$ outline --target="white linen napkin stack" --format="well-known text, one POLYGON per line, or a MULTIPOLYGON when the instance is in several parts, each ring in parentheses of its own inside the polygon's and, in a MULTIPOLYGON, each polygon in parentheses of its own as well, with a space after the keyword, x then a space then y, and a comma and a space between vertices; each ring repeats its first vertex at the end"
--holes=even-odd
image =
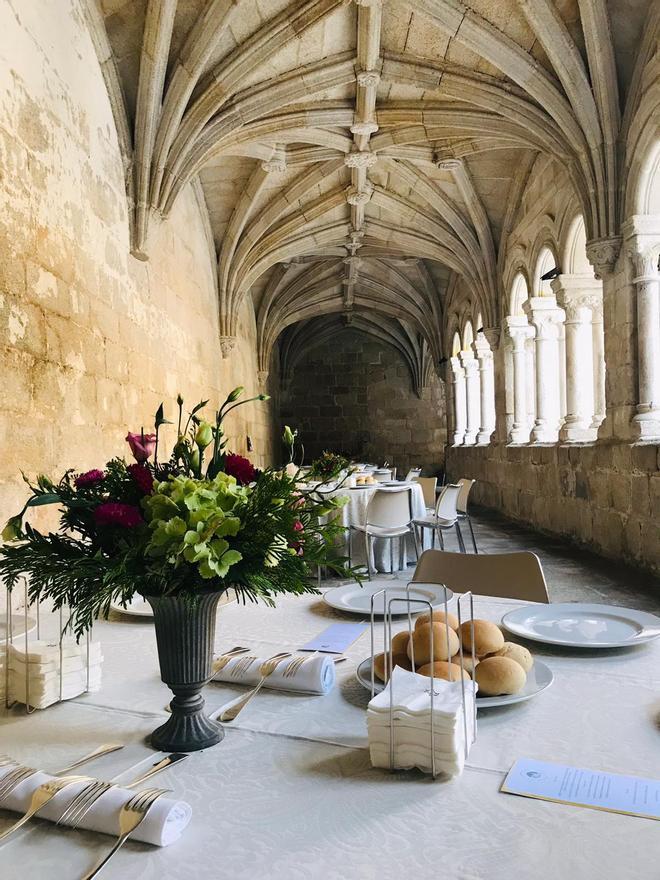
POLYGON ((432 755, 434 751, 436 773, 448 776, 460 775, 472 743, 476 689, 472 681, 464 680, 465 714, 463 708, 463 691, 461 682, 451 682, 434 678, 433 708, 434 732, 432 753, 431 744, 431 679, 395 666, 390 682, 385 689, 370 701, 367 712, 367 726, 371 762, 374 767, 391 768, 390 742, 393 735, 395 769, 409 769, 416 767, 425 772, 432 772, 432 755), (390 691, 393 687, 393 702, 392 725, 390 727, 390 691), (467 728, 467 751, 465 734, 467 728))
MULTIPOLYGON (((187 802, 161 797, 155 801, 144 819, 131 835, 132 839, 157 846, 168 846, 177 840, 191 820, 192 808, 187 802)), ((117 787, 107 791, 95 801, 80 823, 81 828, 115 836, 119 835, 119 814, 122 807, 138 792, 117 787)), ((29 809, 33 794, 40 785, 56 778, 43 772, 37 772, 16 786, 0 804, 1 808, 23 814, 29 809)), ((38 814, 40 818, 56 822, 76 796, 88 784, 82 781, 59 792, 38 814)), ((0 768, 0 780, 14 768, 9 766, 0 768)), ((83 770, 77 772, 84 774, 83 770)))
MULTIPOLYGON (((47 642, 43 640, 31 640, 26 654, 25 646, 9 645, 8 655, 9 673, 9 701, 26 703, 26 675, 29 675, 29 702, 32 707, 42 709, 64 699, 72 699, 87 690, 87 647, 85 643, 76 644, 75 640, 66 640, 62 647, 62 690, 60 696, 60 648, 58 642, 47 642)), ((89 691, 99 691, 101 684, 101 666, 103 659, 99 642, 91 642, 89 648, 90 667, 89 674, 89 691)), ((2 668, 2 691, 4 692, 5 672, 2 668)))
MULTIPOLYGON (((303 664, 297 668, 294 675, 287 677, 286 672, 290 663, 297 659, 295 656, 283 660, 267 678, 264 687, 302 693, 323 695, 329 693, 336 681, 335 659, 325 654, 310 654, 303 664)), ((232 675, 232 670, 243 658, 238 654, 224 668, 214 675, 213 681, 232 683, 239 685, 256 686, 261 679, 260 666, 267 661, 268 657, 258 658, 253 661, 237 676, 232 675)))

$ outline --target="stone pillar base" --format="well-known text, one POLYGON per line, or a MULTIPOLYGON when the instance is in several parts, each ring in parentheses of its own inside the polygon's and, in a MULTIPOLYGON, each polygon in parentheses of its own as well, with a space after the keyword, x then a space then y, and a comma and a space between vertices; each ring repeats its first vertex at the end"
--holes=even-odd
POLYGON ((660 441, 660 410, 652 410, 652 411, 637 414, 632 420, 631 427, 634 440, 638 442, 656 442, 660 441))
POLYGON ((552 429, 546 426, 535 426, 532 430, 532 442, 537 443, 556 443, 559 438, 559 433, 557 429, 552 429))
POLYGON ((491 440, 492 432, 479 432, 477 435, 476 442, 478 446, 485 446, 489 445, 491 440))
POLYGON ((560 441, 564 443, 583 443, 596 441, 598 433, 596 428, 592 426, 586 426, 582 423, 565 424, 560 431, 559 436, 560 441))
POLYGON ((462 445, 466 446, 475 445, 477 437, 476 433, 466 433, 463 441, 462 445))
POLYGON ((521 429, 513 428, 510 433, 508 442, 509 444, 520 445, 528 444, 530 441, 530 433, 528 429, 521 429))

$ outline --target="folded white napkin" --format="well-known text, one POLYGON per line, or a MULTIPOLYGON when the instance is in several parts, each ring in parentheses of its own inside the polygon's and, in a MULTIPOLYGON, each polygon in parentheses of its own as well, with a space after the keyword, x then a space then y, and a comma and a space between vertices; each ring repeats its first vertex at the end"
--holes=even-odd
MULTIPOLYGON (((59 674, 43 679, 30 677, 28 698, 30 706, 39 709, 43 709, 61 700, 66 700, 75 698, 87 690, 87 673, 85 669, 84 671, 63 674, 61 693, 60 691, 59 674)), ((9 692, 10 702, 26 703, 26 691, 25 674, 10 669, 9 692)), ((90 667, 89 680, 89 692, 98 692, 101 687, 101 666, 90 667)))
MULTIPOLYGON (((131 836, 133 839, 157 846, 168 846, 178 839, 191 820, 192 808, 187 802, 161 797, 152 806, 145 818, 131 836)), ((115 836, 119 835, 119 811, 137 792, 116 787, 103 794, 93 805, 84 817, 79 827, 90 830, 115 836)), ((55 778, 43 772, 38 772, 19 784, 0 804, 2 808, 24 814, 29 808, 32 795, 40 785, 55 778)), ((41 818, 56 822, 76 795, 89 783, 79 782, 58 793, 37 815, 41 818)), ((2 767, 0 771, 0 779, 13 768, 2 767)), ((84 776, 84 769, 79 773, 84 776)))
MULTIPOLYGON (((336 681, 336 672, 333 658, 322 654, 314 654, 309 656, 291 677, 284 677, 288 666, 296 657, 286 658, 278 665, 273 673, 267 677, 264 687, 289 691, 323 695, 329 693, 336 681)), ((267 661, 268 657, 255 659, 243 673, 235 677, 231 676, 232 668, 243 659, 240 655, 233 659, 213 677, 213 681, 224 682, 255 687, 261 679, 260 668, 261 664, 267 661)))
MULTIPOLYGON (((27 653, 24 646, 17 642, 9 646, 10 665, 16 662, 25 663, 26 658, 29 665, 41 668, 51 667, 59 670, 60 662, 60 651, 59 642, 49 642, 42 640, 29 641, 27 653)), ((87 661, 87 647, 85 642, 78 644, 67 639, 62 646, 62 666, 65 671, 81 668, 87 661)), ((91 664, 102 662, 100 642, 91 642, 89 648, 89 658, 91 664)))
POLYGON ((455 776, 462 772, 466 758, 465 729, 467 725, 468 741, 471 745, 476 687, 472 681, 448 682, 441 679, 433 679, 433 712, 431 712, 431 679, 402 669, 396 666, 387 687, 370 701, 367 712, 367 727, 371 761, 373 766, 390 768, 392 764, 390 744, 392 737, 394 744, 394 767, 401 769, 416 767, 426 772, 431 772, 434 757, 436 772, 455 776), (431 743, 431 719, 434 723, 433 747, 431 743), (390 694, 392 694, 392 709, 390 715, 390 694))

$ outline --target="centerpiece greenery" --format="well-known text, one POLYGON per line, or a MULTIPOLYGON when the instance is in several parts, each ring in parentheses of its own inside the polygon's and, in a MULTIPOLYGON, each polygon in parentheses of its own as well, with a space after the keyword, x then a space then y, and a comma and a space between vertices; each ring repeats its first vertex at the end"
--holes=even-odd
MULTIPOLYGON (((31 493, 22 510, 6 524, 0 555, 0 574, 10 591, 22 576, 26 576, 30 601, 52 600, 54 608, 69 608, 69 624, 78 637, 114 604, 126 606, 137 593, 147 598, 154 608, 162 677, 178 693, 164 671, 163 655, 171 650, 170 642, 187 642, 181 632, 195 607, 210 603, 214 612, 220 593, 233 588, 240 600, 263 600, 272 605, 279 594, 315 593, 314 574, 319 565, 346 576, 346 559, 336 551, 343 528, 332 515, 347 499, 330 495, 321 485, 307 492, 294 477, 276 469, 257 470, 245 457, 228 452, 223 420, 237 407, 252 400, 266 400, 265 395, 240 401, 244 389, 238 386, 228 396, 210 423, 200 415, 209 401, 199 402, 184 419, 184 400, 178 396, 178 438, 169 457, 163 458, 160 443, 161 427, 167 423, 162 404, 156 413, 153 432, 129 433, 126 438, 135 462, 114 458, 102 468, 80 473, 69 470, 56 482, 42 475, 33 483, 26 480, 31 493), (60 508, 59 530, 44 533, 24 520, 29 509, 50 503, 60 508), (176 626, 168 630, 167 642, 159 637, 159 617, 177 608, 176 626)), ((204 747, 220 737, 206 726, 195 748, 204 747)), ((186 748, 170 730, 159 746, 186 748)), ((197 693, 188 693, 180 702, 191 716, 190 699, 201 700, 197 693)), ((202 652, 211 652, 215 615, 209 624, 210 642, 202 652)), ((327 481, 338 475, 340 468, 324 475, 327 481)), ((210 677, 209 656, 202 665, 210 677)))
POLYGON ((317 478, 323 480, 329 480, 334 478, 339 474, 349 468, 350 464, 349 460, 340 454, 325 450, 317 459, 315 459, 311 464, 308 474, 308 478, 317 478))

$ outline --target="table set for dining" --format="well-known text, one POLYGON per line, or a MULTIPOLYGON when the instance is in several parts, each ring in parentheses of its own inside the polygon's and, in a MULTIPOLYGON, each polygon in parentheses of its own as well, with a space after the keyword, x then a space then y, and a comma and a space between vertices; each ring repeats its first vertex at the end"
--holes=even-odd
MULTIPOLYGON (((219 609, 215 649, 217 675, 204 691, 210 715, 220 714, 260 680, 257 662, 248 675, 231 676, 241 659, 282 657, 272 680, 226 726, 222 743, 164 768, 154 784, 166 790, 178 822, 167 847, 130 840, 103 869, 103 878, 163 878, 232 876, 238 878, 396 878, 404 871, 422 879, 440 874, 458 880, 522 877, 634 878, 659 876, 660 836, 655 821, 501 793, 500 788, 513 763, 522 757, 642 777, 658 776, 660 748, 660 643, 655 617, 622 609, 538 604, 475 595, 474 616, 506 626, 506 637, 531 646, 535 661, 551 670, 551 680, 511 705, 478 704, 477 735, 461 775, 434 781, 422 772, 375 769, 369 760, 366 712, 370 699, 369 682, 355 673, 372 655, 366 599, 354 600, 339 588, 327 589, 325 596, 284 597, 275 608, 228 603, 219 609), (338 653, 300 651, 329 627, 351 621, 355 639, 338 653)), ((152 623, 145 617, 114 614, 94 627, 105 657, 101 689, 28 716, 20 706, 0 715, 0 750, 22 763, 51 773, 110 739, 125 746, 76 772, 128 782, 165 756, 148 749, 143 740, 166 712, 152 623)), ((82 878, 114 843, 106 828, 75 831, 35 818, 0 846, 0 876, 82 878)), ((407 584, 390 578, 363 587, 366 593, 407 584)), ((16 813, 0 813, 0 836, 17 818, 16 813)), ((406 615, 393 620, 394 633, 408 628, 406 615)), ((382 646, 382 623, 377 620, 375 636, 382 646)), ((54 616, 43 627, 57 629, 54 616)), ((431 604, 441 607, 440 593, 431 604)))

